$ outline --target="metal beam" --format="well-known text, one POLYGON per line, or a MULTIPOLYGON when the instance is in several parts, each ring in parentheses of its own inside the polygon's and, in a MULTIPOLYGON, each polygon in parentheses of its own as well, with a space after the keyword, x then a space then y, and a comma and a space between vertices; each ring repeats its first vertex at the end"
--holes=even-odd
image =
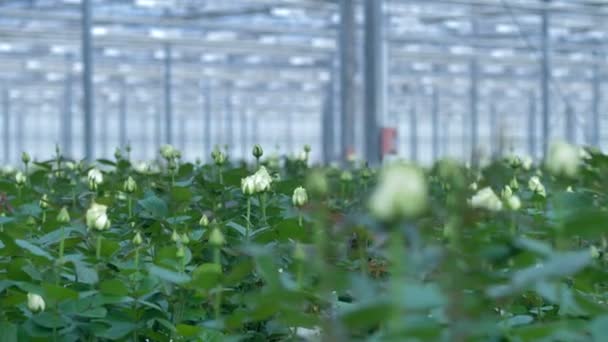
POLYGON ((3 128, 3 132, 4 162, 7 166, 10 162, 10 145, 11 141, 10 136, 11 130, 11 117, 10 113, 11 107, 10 101, 11 101, 9 88, 6 85, 2 92, 2 96, 3 128))
POLYGON ((346 162, 349 154, 354 153, 355 115, 355 76, 356 72, 355 67, 356 57, 355 50, 356 42, 355 37, 356 33, 355 20, 355 4, 354 0, 340 0, 340 28, 339 32, 340 64, 340 127, 341 147, 340 151, 342 160, 346 162))
POLYGON ((417 117, 416 100, 413 95, 412 98, 409 116, 410 126, 410 159, 414 162, 418 162, 418 124, 417 117))
POLYGON ((82 14, 82 60, 83 70, 82 74, 83 92, 83 120, 84 150, 85 158, 89 161, 94 160, 94 142, 95 138, 94 123, 94 110, 93 57, 93 40, 91 32, 92 24, 92 4, 91 0, 82 0, 81 6, 82 14))
POLYGON ((224 109, 225 125, 225 134, 226 140, 225 142, 228 146, 228 152, 232 152, 234 144, 234 121, 232 89, 230 84, 226 84, 226 89, 224 109))
POLYGON ((172 50, 171 45, 167 43, 164 46, 164 109, 165 143, 172 144, 173 139, 172 134, 173 127, 172 126, 173 122, 172 103, 172 50))
POLYGON ((290 111, 286 113, 286 144, 287 149, 286 154, 290 154, 294 152, 294 137, 293 124, 293 120, 294 112, 290 111))
POLYGON ((591 129, 591 141, 590 141, 592 145, 599 148, 601 145, 601 129, 600 112, 601 90, 602 85, 601 80, 600 72, 598 63, 594 63, 593 67, 592 88, 592 108, 591 129))
POLYGON ((335 110, 334 99, 335 95, 334 72, 332 72, 331 82, 325 86, 326 90, 323 103, 321 117, 321 128, 322 132, 321 137, 321 142, 323 157, 323 161, 327 166, 334 159, 334 125, 333 125, 335 110))
POLYGON ((501 142, 501 138, 499 135, 499 128, 497 110, 496 105, 493 101, 490 105, 489 130, 490 134, 491 148, 491 152, 492 158, 496 159, 500 156, 501 142))
POLYGON ((72 61, 72 57, 69 53, 66 58, 64 89, 64 99, 62 109, 63 111, 61 127, 60 126, 61 131, 62 147, 64 155, 69 158, 74 156, 73 155, 72 137, 73 133, 72 129, 73 119, 72 105, 73 99, 73 84, 72 61))
POLYGON ((208 82, 203 82, 201 91, 203 98, 203 105, 202 112, 203 110, 204 137, 203 137, 205 156, 205 160, 208 161, 210 157, 211 149, 212 151, 211 122, 211 114, 212 110, 211 97, 211 88, 208 82))
POLYGON ((367 161, 372 165, 379 164, 381 160, 380 139, 380 130, 379 123, 380 119, 384 117, 384 102, 387 90, 385 86, 384 74, 384 53, 385 45, 383 31, 384 23, 383 25, 382 0, 365 0, 364 3, 364 77, 364 85, 365 89, 364 100, 365 154, 367 161))
POLYGON ((576 131, 575 114, 572 105, 567 104, 565 108, 565 130, 564 135, 567 141, 572 144, 576 143, 576 131))
MULTIPOLYGON (((470 62, 470 121, 470 157, 474 164, 477 162, 478 156, 478 140, 479 134, 478 123, 479 85, 479 62, 474 56, 470 62)), ((479 34, 479 25, 476 17, 471 20, 472 33, 473 37, 477 37, 479 34)), ((466 154, 464 158, 467 158, 466 154)))
POLYGON ((249 151, 250 145, 248 141, 248 121, 246 113, 246 107, 240 105, 239 112, 239 117, 240 139, 240 143, 242 152, 243 160, 247 160, 249 151))
POLYGON ((537 154, 537 146, 536 141, 537 141, 536 137, 537 133, 536 122, 536 105, 537 101, 536 94, 532 92, 529 98, 528 121, 528 152, 532 158, 535 158, 537 154))
POLYGON ((128 144, 128 139, 127 124, 128 126, 127 117, 127 104, 128 106, 126 83, 124 78, 121 83, 120 91, 119 116, 119 134, 120 144, 121 148, 125 148, 128 144))
MULTIPOLYGON (((543 155, 547 154, 550 136, 550 115, 551 111, 550 102, 551 102, 550 87, 551 72, 550 65, 550 45, 549 28, 550 22, 549 13, 546 8, 541 13, 541 35, 542 55, 540 69, 541 67, 541 78, 542 118, 542 151, 543 155)), ((547 4, 549 4, 550 0, 542 0, 547 4)))
POLYGON ((440 123, 439 114, 439 92, 437 87, 433 87, 431 97, 432 95, 431 104, 432 136, 432 151, 433 161, 437 161, 439 157, 439 127, 440 123))

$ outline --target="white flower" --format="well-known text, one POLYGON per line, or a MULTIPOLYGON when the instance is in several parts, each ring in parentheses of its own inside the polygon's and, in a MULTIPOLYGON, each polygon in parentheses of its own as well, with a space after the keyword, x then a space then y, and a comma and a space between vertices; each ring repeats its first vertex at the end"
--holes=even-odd
POLYGON ((523 169, 527 171, 531 168, 533 163, 533 159, 530 156, 526 155, 521 158, 522 166, 523 169))
POLYGON ((247 176, 249 177, 242 178, 241 181, 241 189, 244 195, 249 195, 247 196, 253 195, 256 191, 256 186, 254 176, 247 176))
POLYGON ((162 157, 168 160, 171 159, 176 158, 179 153, 180 152, 171 145, 167 144, 160 146, 160 153, 162 157))
POLYGON ((141 245, 143 241, 143 239, 139 231, 137 231, 133 239, 132 240, 133 244, 139 246, 137 245, 141 245))
POLYGON ((292 202, 294 206, 300 207, 304 205, 308 202, 308 196, 305 188, 304 188, 300 186, 294 190, 292 198, 292 202))
POLYGON ((474 182, 469 185, 469 189, 473 191, 477 191, 478 187, 478 184, 475 182, 474 182))
POLYGON ((545 189, 544 185, 540 182, 540 179, 536 176, 532 176, 534 177, 531 177, 528 183, 529 189, 535 193, 541 196, 545 197, 546 195, 545 189))
POLYGON ((579 149, 579 157, 582 159, 586 160, 591 159, 591 156, 585 148, 581 147, 579 149))
POLYGON ((270 186, 272 182, 272 178, 265 167, 261 166, 259 170, 251 177, 253 177, 253 181, 255 185, 255 191, 259 193, 264 192, 270 190, 270 186))
POLYGON ((27 177, 20 171, 16 173, 15 178, 16 184, 20 186, 26 183, 27 177))
POLYGON ((103 181, 103 175, 101 171, 97 169, 93 168, 94 169, 89 170, 88 175, 89 187, 91 190, 95 190, 103 181))
POLYGON ((504 189, 502 190, 501 195, 502 198, 510 209, 514 210, 518 210, 521 206, 521 201, 517 195, 513 194, 513 193, 510 186, 506 185, 504 189))
POLYGON ((490 187, 485 187, 477 192, 470 200, 470 203, 473 208, 481 208, 486 209, 492 211, 498 211, 502 210, 503 206, 502 202, 490 187))
POLYGON ((89 228, 93 228, 99 230, 104 230, 110 227, 111 223, 107 215, 107 206, 99 204, 93 202, 91 206, 86 213, 86 223, 89 228))
POLYGON ((137 185, 134 179, 133 179, 130 175, 126 181, 125 181, 123 186, 123 190, 128 193, 132 193, 136 191, 137 189, 137 185))
POLYGON ((551 145, 546 161, 547 169, 552 173, 558 175, 562 175, 570 177, 575 177, 578 171, 580 160, 580 153, 578 148, 565 142, 556 142, 551 145))
POLYGON ((568 186, 566 190, 566 192, 570 192, 570 193, 574 192, 572 186, 568 186))
POLYGON ((320 328, 316 327, 315 327, 311 329, 301 327, 297 327, 296 329, 295 327, 295 335, 298 337, 303 339, 307 341, 314 341, 319 340, 321 336, 321 332, 320 328))
POLYGON ((43 311, 45 310, 45 302, 43 298, 40 295, 32 293, 28 293, 27 295, 27 299, 28 299, 27 305, 30 310, 34 312, 43 311))
POLYGON ((509 185, 512 189, 517 190, 519 189, 519 185, 518 181, 516 177, 514 177, 509 184, 509 185))
POLYGON ((379 182, 370 199, 370 207, 372 214, 381 220, 387 221, 416 216, 422 213, 427 208, 427 183, 423 171, 414 166, 403 164, 394 164, 383 169, 379 177, 379 182))

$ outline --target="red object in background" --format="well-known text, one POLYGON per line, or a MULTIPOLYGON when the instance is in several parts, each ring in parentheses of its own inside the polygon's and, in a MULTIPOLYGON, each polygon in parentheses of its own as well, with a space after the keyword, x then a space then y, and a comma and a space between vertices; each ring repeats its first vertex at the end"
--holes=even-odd
POLYGON ((385 127, 381 129, 381 151, 383 156, 390 154, 396 154, 397 152, 396 144, 397 138, 397 129, 393 127, 385 127))

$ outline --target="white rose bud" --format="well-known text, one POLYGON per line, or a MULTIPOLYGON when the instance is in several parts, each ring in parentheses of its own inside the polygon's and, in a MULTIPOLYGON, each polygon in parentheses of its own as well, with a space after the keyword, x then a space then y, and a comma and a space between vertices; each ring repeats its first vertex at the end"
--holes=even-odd
POLYGON ((26 152, 22 152, 22 156, 21 157, 22 161, 24 164, 28 164, 31 160, 31 159, 30 155, 26 152))
POLYGON ((89 170, 88 174, 89 188, 92 190, 96 190, 99 185, 103 183, 103 175, 101 171, 97 169, 93 168, 93 169, 89 170))
POLYGON ((263 157, 263 150, 260 144, 255 144, 252 150, 252 155, 255 157, 253 158, 259 159, 262 155, 263 157))
POLYGON ((43 195, 39 203, 40 208, 45 209, 47 209, 49 205, 48 196, 47 194, 43 194, 43 195))
POLYGON ((485 187, 477 192, 470 200, 470 205, 474 208, 481 208, 486 209, 492 211, 498 211, 502 210, 503 206, 502 202, 490 187, 485 187))
POLYGON ((255 192, 262 193, 260 192, 265 192, 270 190, 270 186, 272 182, 272 178, 265 167, 261 166, 259 170, 251 177, 253 177, 253 181, 255 185, 255 192))
POLYGON ((103 230, 110 228, 111 223, 107 215, 107 206, 95 203, 92 203, 91 207, 87 210, 86 215, 86 222, 88 227, 92 229, 103 230))
POLYGON ((246 177, 241 180, 241 188, 244 195, 249 195, 247 196, 253 195, 256 191, 256 186, 255 181, 253 176, 248 176, 250 177, 246 177))
POLYGON ((561 175, 571 177, 576 177, 580 163, 580 153, 578 148, 565 142, 556 142, 551 145, 546 161, 547 170, 556 175, 561 175))
POLYGON ((214 246, 216 247, 220 247, 225 244, 225 240, 224 236, 221 231, 217 228, 213 229, 209 237, 209 243, 214 246))
POLYGON ((16 173, 15 178, 16 184, 19 186, 21 186, 25 184, 27 180, 27 177, 20 171, 16 173))
POLYGON ((533 163, 533 159, 529 156, 526 155, 521 158, 522 168, 527 171, 531 169, 533 163))
POLYGON ((45 302, 43 298, 40 295, 32 293, 28 293, 27 296, 28 301, 27 304, 29 309, 33 312, 40 312, 45 310, 45 302))
POLYGON ((209 220, 207 216, 203 214, 200 220, 199 219, 199 224, 203 227, 207 227, 209 224, 209 220))
POLYGON ((178 242, 180 241, 180 237, 176 230, 173 230, 173 232, 171 236, 171 240, 174 242, 178 242))
POLYGON ((539 195, 545 198, 546 194, 546 193, 544 185, 540 182, 540 179, 536 176, 532 176, 529 181, 528 184, 530 190, 539 195))
POLYGON ((143 243, 143 239, 139 231, 137 231, 133 239, 132 240, 133 244, 137 246, 141 245, 143 243))
POLYGON ((427 206, 428 191, 425 176, 422 170, 414 166, 403 164, 394 164, 383 169, 379 177, 379 182, 370 199, 370 208, 373 215, 377 218, 384 221, 390 221, 417 216, 423 212, 427 206))
POLYGON ((308 196, 305 188, 301 187, 296 188, 293 193, 292 200, 293 205, 297 207, 301 207, 305 205, 308 201, 308 196))
POLYGON ((123 186, 123 190, 127 193, 132 193, 136 191, 137 189, 137 185, 134 179, 130 176, 129 176, 127 180, 125 182, 123 186))

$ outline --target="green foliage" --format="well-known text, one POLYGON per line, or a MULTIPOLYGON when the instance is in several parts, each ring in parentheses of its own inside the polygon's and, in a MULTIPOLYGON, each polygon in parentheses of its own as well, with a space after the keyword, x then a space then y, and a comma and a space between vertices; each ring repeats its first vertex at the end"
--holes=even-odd
POLYGON ((353 341, 603 341, 608 331, 608 260, 606 256, 608 220, 608 156, 595 153, 581 165, 577 178, 550 176, 546 170, 497 161, 481 169, 472 169, 452 160, 443 160, 425 171, 429 202, 422 214, 395 222, 380 222, 370 214, 368 202, 378 182, 376 170, 352 163, 345 171, 333 167, 309 169, 306 159, 287 160, 282 168, 274 156, 261 161, 272 175, 271 191, 243 195, 240 180, 255 173, 257 167, 227 160, 210 165, 182 163, 178 154, 172 155, 159 167, 138 168, 125 159, 97 161, 105 178, 95 191, 88 190, 87 166, 78 167, 61 159, 30 163, 27 183, 17 188, 14 173, 0 176, 0 341, 90 341, 94 340, 143 341, 292 341, 304 340, 353 341), (507 184, 521 200, 520 209, 491 211, 473 208, 468 203, 477 190, 489 187, 498 195, 507 184), (92 202, 107 205, 111 228, 101 231, 86 229, 85 215, 92 202), (307 186, 309 200, 296 208, 291 201, 294 188, 307 186), (39 294, 45 301, 45 310, 33 312, 28 303, 28 293, 39 294), (528 189, 528 180, 536 174, 545 186, 546 197, 528 189), (131 176, 137 185, 127 194, 123 184, 131 176), (61 209, 66 207, 71 222, 56 219, 61 209), (39 199, 46 194, 49 205, 42 209, 39 199), (142 240, 133 240, 138 231, 142 240))

